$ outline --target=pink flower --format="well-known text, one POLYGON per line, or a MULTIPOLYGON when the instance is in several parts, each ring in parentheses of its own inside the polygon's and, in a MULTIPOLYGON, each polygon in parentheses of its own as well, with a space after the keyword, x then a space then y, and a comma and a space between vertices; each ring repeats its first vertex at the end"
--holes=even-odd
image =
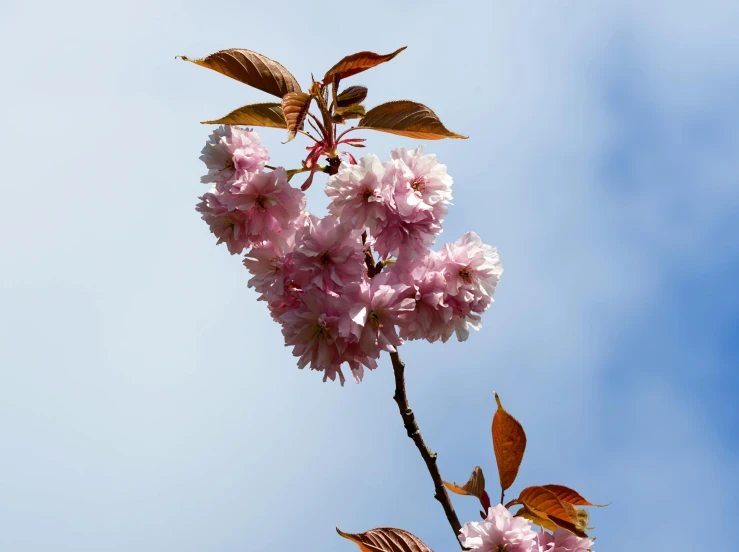
POLYGON ((373 236, 377 253, 383 258, 387 258, 393 256, 397 258, 399 262, 409 262, 425 253, 429 246, 433 245, 437 234, 441 232, 441 227, 439 223, 430 212, 420 212, 413 220, 407 220, 402 217, 394 210, 388 214, 385 220, 377 222, 373 236))
POLYGON ((447 244, 438 252, 437 269, 442 272, 447 283, 447 296, 445 301, 453 310, 455 331, 460 342, 466 340, 469 334, 469 326, 478 331, 481 326, 480 314, 484 312, 493 301, 492 297, 503 270, 498 253, 496 248, 482 243, 479 237, 473 232, 469 232, 452 244, 447 244))
POLYGON ((235 185, 238 191, 224 195, 224 201, 228 202, 234 209, 246 213, 248 222, 247 229, 249 235, 252 239, 252 243, 259 243, 267 239, 278 241, 284 241, 291 238, 296 229, 294 225, 306 203, 305 195, 299 190, 290 186, 287 180, 286 171, 281 167, 272 171, 253 174, 249 180, 239 180, 235 185))
POLYGON ((339 327, 343 335, 357 339, 362 352, 375 358, 379 356, 380 351, 396 352, 394 348, 402 344, 402 339, 397 335, 396 326, 400 324, 403 316, 412 310, 415 304, 412 287, 401 283, 391 283, 389 274, 384 273, 377 275, 369 282, 365 281, 348 285, 344 289, 343 295, 347 302, 348 316, 339 327))
POLYGON ((261 171, 269 159, 268 151, 262 145, 258 134, 251 129, 247 129, 236 126, 220 126, 214 130, 202 151, 201 159, 206 165, 209 173, 201 178, 202 183, 214 183, 220 192, 227 189, 229 183, 241 178, 261 171))
POLYGON ((201 213, 201 217, 209 226, 211 231, 218 239, 217 244, 226 243, 228 249, 231 254, 239 254, 252 244, 248 234, 246 214, 240 211, 230 210, 226 205, 222 204, 218 196, 214 192, 209 192, 200 197, 201 202, 196 205, 196 210, 201 213))
POLYGON ((284 168, 279 168, 273 171, 253 174, 249 180, 241 179, 232 184, 232 192, 218 192, 215 188, 200 198, 201 202, 196 208, 219 239, 218 243, 226 242, 231 254, 237 254, 252 245, 258 245, 267 240, 282 244, 291 239, 300 224, 301 211, 305 206, 305 197, 302 192, 289 186, 284 168))
POLYGON ((456 295, 460 289, 469 289, 489 297, 493 294, 503 270, 497 249, 482 242, 477 234, 473 232, 468 232, 454 243, 445 245, 439 253, 439 260, 441 269, 448 283, 448 291, 450 295, 456 295))
POLYGON ((360 280, 365 271, 364 256, 359 236, 342 226, 334 216, 328 216, 320 219, 312 215, 308 222, 296 235, 296 244, 293 256, 294 265, 299 272, 299 278, 303 286, 316 286, 322 289, 331 290, 335 288, 340 291, 343 286, 360 280))
POLYGON ((294 266, 292 260, 293 239, 281 244, 275 244, 268 241, 254 247, 246 254, 243 263, 249 272, 253 274, 247 285, 254 288, 260 295, 259 300, 278 301, 286 292, 286 288, 291 283, 294 272, 294 266))
POLYGON ((404 316, 400 326, 400 336, 407 340, 425 339, 432 343, 439 340, 445 343, 454 331, 453 309, 446 302, 446 292, 447 284, 442 273, 436 268, 436 254, 430 250, 427 255, 418 259, 407 268, 401 267, 399 278, 403 278, 415 286, 414 303, 414 308, 404 316))
POLYGON ((394 168, 395 178, 395 194, 398 211, 406 219, 413 217, 413 212, 424 211, 432 211, 435 219, 440 223, 445 217, 448 210, 446 206, 450 203, 452 196, 451 187, 453 180, 447 173, 446 166, 437 162, 435 155, 423 155, 423 146, 412 150, 400 147, 391 151, 392 164, 394 168))
POLYGON ((526 519, 513 517, 509 511, 501 504, 488 509, 488 516, 484 521, 466 523, 460 532, 459 539, 463 547, 482 552, 539 552, 538 535, 531 528, 532 522, 526 519))
POLYGON ((295 308, 288 310, 279 317, 283 325, 282 331, 286 346, 293 346, 293 355, 299 357, 298 366, 302 369, 309 364, 311 369, 324 372, 324 382, 328 378, 335 380, 337 374, 342 384, 346 381, 340 367, 343 360, 342 355, 344 342, 339 334, 338 327, 341 314, 340 299, 315 288, 303 295, 299 305, 295 308))
POLYGON ((538 534, 539 540, 540 552, 587 552, 593 544, 592 540, 585 538, 581 538, 561 528, 557 528, 553 535, 543 530, 538 534))
POLYGON ((357 164, 342 163, 337 174, 329 178, 327 182, 325 192, 332 200, 327 209, 334 215, 341 217, 342 223, 347 224, 353 228, 360 229, 366 226, 371 229, 375 228, 377 222, 387 219, 387 213, 392 205, 393 186, 391 181, 385 177, 385 167, 374 153, 361 158, 357 164))

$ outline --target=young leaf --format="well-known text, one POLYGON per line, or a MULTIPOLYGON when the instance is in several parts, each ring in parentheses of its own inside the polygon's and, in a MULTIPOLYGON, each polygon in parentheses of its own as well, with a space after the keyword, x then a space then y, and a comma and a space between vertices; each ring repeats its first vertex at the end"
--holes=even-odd
POLYGON ((573 523, 567 520, 560 519, 552 515, 535 509, 523 503, 523 507, 514 515, 517 517, 522 517, 530 520, 541 527, 554 532, 558 527, 566 530, 582 538, 586 538, 587 534, 579 527, 573 523))
POLYGON ((256 126, 278 128, 287 128, 287 124, 280 104, 275 102, 252 104, 241 107, 237 109, 220 119, 202 122, 201 124, 213 124, 236 125, 256 126))
POLYGON ((361 127, 413 138, 433 140, 447 138, 466 138, 447 129, 431 109, 417 102, 402 100, 382 104, 371 109, 360 122, 358 126, 361 127))
POLYGON ((337 96, 336 101, 336 109, 344 109, 359 105, 366 99, 368 90, 365 86, 351 86, 346 89, 337 96))
POLYGON ((526 448, 526 435, 520 423, 503 408, 496 392, 495 397, 498 408, 494 416, 492 424, 492 433, 494 449, 498 468, 501 487, 503 491, 507 490, 515 480, 526 448))
POLYGON ((447 489, 457 494, 474 496, 481 500, 485 489, 485 482, 483 473, 480 467, 476 466, 471 475, 467 483, 461 487, 456 484, 457 483, 451 484, 445 481, 443 482, 447 489))
POLYGON ((282 110, 287 123, 288 135, 287 142, 291 141, 296 136, 298 129, 301 129, 311 103, 312 96, 301 92, 291 92, 282 97, 282 110))
POLYGON ((350 534, 342 532, 337 526, 336 530, 339 535, 356 543, 363 552, 432 552, 430 548, 422 542, 419 538, 407 531, 401 529, 389 528, 376 528, 360 534, 350 534))
POLYGON ((334 79, 339 80, 356 74, 388 61, 392 59, 405 49, 405 46, 389 54, 383 55, 367 51, 356 53, 345 57, 326 72, 323 81, 324 86, 330 84, 334 79))
POLYGON ((531 511, 545 514, 556 523, 559 520, 575 525, 577 522, 577 513, 575 507, 566 502, 562 502, 555 494, 541 486, 532 486, 522 490, 518 498, 512 502, 524 504, 531 511))
POLYGON ((343 122, 347 119, 359 119, 365 116, 365 107, 360 105, 349 108, 340 111, 335 114, 337 118, 343 122))
POLYGON ((185 56, 178 56, 182 59, 213 70, 228 76, 243 83, 283 99, 288 92, 300 92, 301 88, 293 75, 281 64, 262 55, 246 49, 229 49, 217 52, 201 59, 190 59, 185 56))
POLYGON ((592 506, 603 507, 606 505, 591 503, 574 490, 564 486, 551 484, 549 485, 544 485, 543 487, 556 495, 561 501, 566 502, 575 506, 592 506))

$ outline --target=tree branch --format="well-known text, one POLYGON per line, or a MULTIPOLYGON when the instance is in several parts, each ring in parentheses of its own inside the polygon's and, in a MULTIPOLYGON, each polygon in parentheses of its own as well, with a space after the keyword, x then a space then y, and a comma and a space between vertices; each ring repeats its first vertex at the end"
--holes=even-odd
POLYGON ((414 415, 408 403, 405 387, 404 371, 405 366, 397 351, 390 354, 394 371, 396 387, 394 398, 398 406, 408 436, 413 440, 423 459, 434 483, 435 491, 434 497, 441 503, 449 523, 455 534, 455 539, 459 543, 458 538, 461 526, 442 479, 440 472, 436 463, 437 455, 428 448, 424 441, 414 415))

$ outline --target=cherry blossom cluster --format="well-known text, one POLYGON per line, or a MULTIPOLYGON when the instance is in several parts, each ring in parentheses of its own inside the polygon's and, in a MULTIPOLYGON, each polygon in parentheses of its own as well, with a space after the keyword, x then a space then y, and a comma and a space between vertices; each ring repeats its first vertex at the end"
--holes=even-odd
POLYGON ((581 538, 559 527, 554 533, 549 533, 543 530, 537 532, 532 529, 532 521, 518 517, 514 517, 502 504, 488 509, 488 515, 486 519, 480 522, 469 522, 461 529, 459 539, 463 547, 472 551, 489 552, 503 551, 508 552, 588 552, 593 544, 592 540, 585 538, 581 538))
POLYGON ((253 130, 226 125, 215 130, 200 156, 209 170, 201 180, 213 186, 195 207, 220 243, 225 243, 231 254, 245 254, 244 264, 252 276, 248 283, 266 303, 274 320, 281 324, 286 345, 292 347, 300 367, 323 371, 325 379, 345 381, 341 366, 346 362, 356 382, 362 380, 364 368, 375 369, 381 351, 393 352, 406 340, 447 341, 454 333, 461 342, 469 336, 469 328, 480 329, 480 315, 489 307, 502 270, 497 250, 483 243, 473 231, 433 252, 430 248, 439 234, 451 200, 452 179, 433 155, 425 155, 422 149, 396 148, 385 163, 372 153, 353 163, 343 163, 336 174, 328 178, 325 192, 331 200, 327 217, 320 218, 305 211, 305 195, 290 184, 284 168, 267 169, 268 153, 253 130))

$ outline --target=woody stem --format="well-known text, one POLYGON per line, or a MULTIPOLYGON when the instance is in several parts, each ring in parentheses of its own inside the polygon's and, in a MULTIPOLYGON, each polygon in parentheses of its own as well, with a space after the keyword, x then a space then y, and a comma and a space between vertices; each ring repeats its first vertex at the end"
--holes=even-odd
POLYGON ((397 352, 390 353, 396 384, 394 399, 398 406, 408 436, 412 439, 419 451, 433 480, 435 491, 434 497, 441 503, 449 523, 454 532, 456 539, 460 533, 461 526, 442 479, 437 463, 437 454, 430 450, 424 441, 412 410, 409 405, 406 393, 404 374, 405 365, 397 352))

